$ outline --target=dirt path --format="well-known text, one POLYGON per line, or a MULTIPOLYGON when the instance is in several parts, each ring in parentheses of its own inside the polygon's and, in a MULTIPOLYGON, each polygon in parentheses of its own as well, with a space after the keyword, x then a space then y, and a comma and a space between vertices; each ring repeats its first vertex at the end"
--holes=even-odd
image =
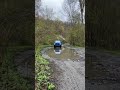
POLYGON ((53 73, 53 80, 57 86, 56 89, 57 90, 85 90, 85 66, 84 55, 85 51, 84 48, 78 48, 80 49, 76 49, 77 53, 78 53, 82 56, 81 57, 80 59, 76 61, 68 60, 57 60, 53 58, 51 58, 45 54, 45 50, 43 53, 44 53, 43 56, 44 57, 48 59, 50 59, 48 60, 52 63, 53 73))

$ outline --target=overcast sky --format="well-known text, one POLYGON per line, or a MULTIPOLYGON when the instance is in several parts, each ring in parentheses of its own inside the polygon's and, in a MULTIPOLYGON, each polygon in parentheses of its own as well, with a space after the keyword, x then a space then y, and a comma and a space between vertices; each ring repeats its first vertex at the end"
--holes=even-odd
POLYGON ((65 0, 42 0, 42 5, 43 7, 46 6, 49 8, 52 8, 55 13, 55 16, 59 18, 60 20, 65 21, 66 21, 66 17, 60 12, 63 12, 62 7, 63 1, 65 0))

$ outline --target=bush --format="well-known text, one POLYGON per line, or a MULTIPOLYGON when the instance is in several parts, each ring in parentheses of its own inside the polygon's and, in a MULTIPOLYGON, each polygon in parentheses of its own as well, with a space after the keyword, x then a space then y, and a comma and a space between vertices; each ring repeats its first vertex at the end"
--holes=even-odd
POLYGON ((69 37, 69 43, 72 45, 84 47, 85 45, 85 30, 84 25, 77 25, 73 26, 70 30, 69 37))

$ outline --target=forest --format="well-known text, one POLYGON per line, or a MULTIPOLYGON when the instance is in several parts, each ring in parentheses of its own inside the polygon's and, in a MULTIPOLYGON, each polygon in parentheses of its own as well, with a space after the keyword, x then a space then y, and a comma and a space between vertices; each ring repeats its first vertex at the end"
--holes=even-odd
POLYGON ((84 47, 85 45, 85 24, 82 20, 83 17, 81 18, 79 2, 78 0, 65 0, 63 4, 63 8, 64 12, 67 16, 67 21, 64 22, 59 19, 60 18, 55 18, 54 12, 52 8, 44 7, 43 9, 40 5, 43 3, 39 0, 35 0, 37 1, 35 2, 38 3, 39 1, 41 4, 38 5, 36 4, 36 9, 35 26, 35 41, 37 46, 38 44, 45 45, 52 45, 55 40, 60 40, 64 43, 70 43, 72 45, 84 47), (77 8, 74 7, 77 6, 77 8), (37 14, 39 13, 40 15, 37 14), (53 19, 54 17, 54 21, 53 19))
POLYGON ((42 6, 42 0, 35 0, 36 5, 35 8, 35 45, 36 56, 35 67, 35 73, 36 71, 35 78, 36 84, 35 89, 37 90, 41 90, 45 89, 49 90, 53 90, 57 87, 56 86, 53 82, 49 81, 51 80, 52 73, 55 73, 51 70, 53 70, 50 66, 51 63, 47 60, 43 58, 41 53, 40 52, 43 48, 51 46, 53 46, 55 40, 59 40, 62 41, 63 44, 70 44, 71 46, 78 47, 85 47, 85 17, 84 19, 85 13, 85 1, 83 0, 63 0, 62 6, 62 10, 61 12, 62 16, 66 16, 67 18, 66 22, 63 17, 63 20, 59 19, 61 18, 55 17, 56 15, 56 13, 54 12, 54 8, 50 8, 47 6, 42 6))
MULTIPOLYGON (((59 40, 60 40, 64 43, 68 43, 74 46, 85 47, 87 50, 87 47, 97 48, 111 50, 116 50, 114 51, 120 50, 120 30, 119 32, 120 24, 120 19, 119 21, 120 15, 120 10, 119 12, 120 6, 120 2, 119 0, 115 0, 115 2, 112 1, 114 0, 91 0, 93 1, 87 0, 64 0, 63 7, 64 13, 67 17, 67 21, 63 21, 57 18, 54 18, 54 13, 53 9, 46 7, 44 7, 43 9, 41 0, 35 0, 35 4, 33 0, 20 0, 16 2, 16 0, 8 1, 1 0, 0 3, 0 22, 0 69, 0 88, 1 90, 7 87, 7 89, 13 89, 17 90, 18 88, 22 90, 26 90, 30 89, 33 84, 31 85, 28 81, 28 78, 21 77, 16 70, 16 68, 13 60, 17 52, 22 52, 30 49, 35 50, 36 55, 38 55, 38 56, 35 61, 40 63, 34 63, 39 66, 40 66, 42 61, 42 63, 43 67, 45 64, 45 68, 42 68, 42 71, 45 71, 47 67, 47 69, 48 73, 44 75, 44 77, 49 76, 49 66, 48 68, 49 63, 39 55, 39 50, 48 45, 53 45, 54 40, 58 39, 59 40), (78 7, 74 8, 75 4, 78 7), (35 16, 33 15, 34 11, 35 12, 35 16), (85 15, 83 14, 86 13, 85 15), (35 7, 35 11, 34 10, 35 7)), ((36 68, 36 72, 40 72, 38 71, 41 70, 41 66, 40 68, 36 68)), ((50 86, 53 87, 53 85, 49 83, 50 86)), ((41 73, 36 74, 37 75, 41 73)), ((45 81, 46 83, 46 78, 45 81)))

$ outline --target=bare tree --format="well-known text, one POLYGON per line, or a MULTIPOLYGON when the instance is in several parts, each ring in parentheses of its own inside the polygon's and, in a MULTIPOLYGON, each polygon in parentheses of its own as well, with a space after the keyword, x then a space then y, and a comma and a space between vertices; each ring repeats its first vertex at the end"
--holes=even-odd
POLYGON ((42 16, 44 19, 53 19, 54 15, 54 12, 52 8, 48 8, 47 5, 44 9, 43 7, 42 16))
POLYGON ((78 10, 78 5, 76 5, 80 2, 77 0, 64 0, 63 7, 63 9, 68 19, 68 22, 69 20, 71 24, 75 23, 80 21, 80 10, 78 10))
POLYGON ((41 0, 35 0, 35 17, 39 17, 40 16, 41 8, 41 0))
POLYGON ((49 8, 46 6, 47 7, 42 7, 42 3, 41 0, 35 0, 35 17, 42 17, 46 19, 52 19, 52 18, 54 14, 53 9, 49 8))
POLYGON ((79 0, 80 7, 81 15, 81 20, 83 24, 84 20, 83 22, 84 19, 84 15, 85 11, 84 13, 85 9, 85 0, 79 0))

